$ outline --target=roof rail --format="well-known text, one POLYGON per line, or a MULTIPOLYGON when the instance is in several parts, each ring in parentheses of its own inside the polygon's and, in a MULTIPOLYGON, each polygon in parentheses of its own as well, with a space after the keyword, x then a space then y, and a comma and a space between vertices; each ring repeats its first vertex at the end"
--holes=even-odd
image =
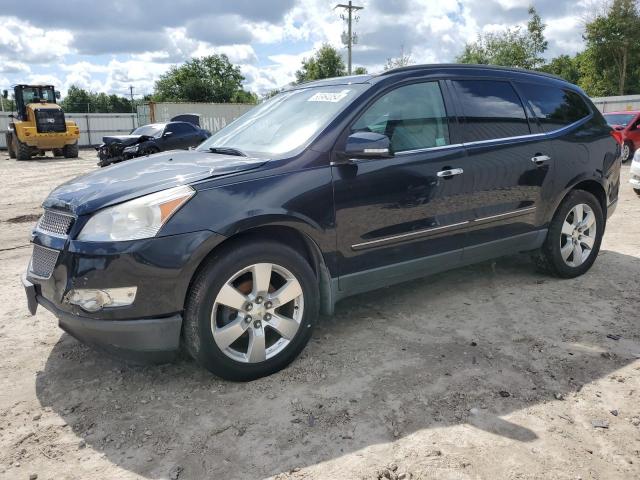
POLYGON ((394 68, 377 74, 376 76, 384 76, 397 73, 424 70, 424 69, 445 68, 450 69, 454 68, 467 69, 478 69, 504 71, 519 73, 524 73, 542 76, 566 82, 566 80, 557 75, 545 72, 512 67, 494 65, 480 64, 474 64, 446 63, 444 64, 426 64, 412 65, 394 68))

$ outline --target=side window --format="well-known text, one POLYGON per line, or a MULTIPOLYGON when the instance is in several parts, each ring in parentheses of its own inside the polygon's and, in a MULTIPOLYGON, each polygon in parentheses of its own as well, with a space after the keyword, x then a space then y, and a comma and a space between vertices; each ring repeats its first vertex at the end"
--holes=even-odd
POLYGON ((518 83, 518 86, 527 98, 536 117, 540 122, 544 131, 548 132, 559 129, 576 122, 587 116, 591 113, 589 108, 579 94, 575 92, 554 87, 525 83, 518 83))
POLYGON ((464 141, 468 142, 504 138, 530 134, 530 130, 525 112, 519 97, 510 83, 503 81, 479 80, 464 80, 453 82, 455 86, 457 95, 462 106, 465 122, 462 128, 464 141))
POLYGON ((449 144, 449 137, 448 120, 441 91, 438 82, 427 82, 402 86, 384 95, 366 110, 353 127, 352 131, 370 131, 387 135, 390 139, 393 151, 398 152, 443 146, 449 144))
POLYGON ((166 128, 166 131, 169 132, 169 131, 176 135, 186 134, 189 133, 193 133, 193 131, 187 124, 179 123, 171 123, 173 124, 169 124, 166 128))

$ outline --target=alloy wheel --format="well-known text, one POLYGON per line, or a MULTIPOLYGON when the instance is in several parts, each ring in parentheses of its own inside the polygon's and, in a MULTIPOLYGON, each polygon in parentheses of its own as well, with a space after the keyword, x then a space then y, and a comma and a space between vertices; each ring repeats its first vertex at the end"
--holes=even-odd
POLYGON ((211 316, 211 326, 213 337, 217 345, 224 354, 233 360, 245 363, 257 363, 273 358, 286 348, 299 330, 304 311, 304 299, 301 284, 291 272, 280 265, 269 263, 258 263, 242 269, 225 282, 215 298, 211 316))
POLYGON ((627 144, 625 143, 622 148, 622 152, 621 157, 622 161, 625 162, 630 158, 630 154, 631 152, 629 144, 627 144))
POLYGON ((566 264, 571 267, 578 267, 584 263, 590 256, 596 239, 597 229, 596 217, 590 206, 586 204, 576 204, 568 213, 562 226, 560 242, 560 252, 563 259, 566 264))

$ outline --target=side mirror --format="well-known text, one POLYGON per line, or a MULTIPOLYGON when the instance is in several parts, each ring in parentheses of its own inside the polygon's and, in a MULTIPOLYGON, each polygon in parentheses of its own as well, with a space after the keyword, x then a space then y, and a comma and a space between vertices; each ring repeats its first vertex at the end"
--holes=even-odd
POLYGON ((347 139, 344 153, 348 158, 367 159, 372 159, 389 158, 393 157, 389 137, 385 135, 373 132, 356 132, 350 135, 347 139))
POLYGON ((7 91, 6 89, 2 91, 2 95, 4 99, 7 99, 8 97, 8 89, 7 91))
POLYGON ((55 91, 55 97, 56 99, 60 99, 61 98, 61 94, 60 91, 55 91))

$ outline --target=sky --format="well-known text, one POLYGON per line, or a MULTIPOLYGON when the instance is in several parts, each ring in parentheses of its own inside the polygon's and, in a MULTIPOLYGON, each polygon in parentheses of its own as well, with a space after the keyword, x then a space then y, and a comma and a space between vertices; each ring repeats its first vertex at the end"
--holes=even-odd
MULTIPOLYGON (((0 90, 17 83, 52 83, 64 94, 72 84, 94 91, 127 95, 132 85, 136 96, 152 93, 155 80, 172 66, 192 58, 217 53, 225 53, 241 70, 245 78, 245 88, 260 94, 291 82, 303 59, 312 55, 314 50, 326 42, 340 49, 346 62, 346 49, 341 42, 341 34, 347 27, 335 5, 345 1, 309 0, 23 0, 3 3, 0 13, 0 90)), ((452 62, 467 42, 474 41, 479 33, 526 25, 528 4, 534 4, 547 26, 546 35, 549 42, 548 58, 564 53, 572 55, 582 48, 582 26, 593 0, 355 0, 354 4, 364 6, 354 27, 359 42, 353 48, 353 66, 365 66, 371 74, 381 70, 387 58, 408 54, 414 63, 452 62)))

